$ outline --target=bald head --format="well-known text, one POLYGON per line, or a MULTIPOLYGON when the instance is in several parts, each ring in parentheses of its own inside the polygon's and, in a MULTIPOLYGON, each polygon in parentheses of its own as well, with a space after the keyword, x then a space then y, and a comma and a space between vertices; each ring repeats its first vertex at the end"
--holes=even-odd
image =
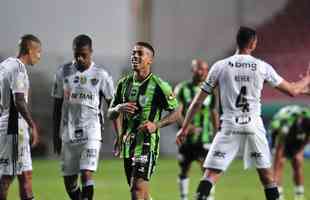
POLYGON ((209 69, 207 62, 203 61, 205 60, 197 59, 193 59, 192 62, 192 67, 193 79, 195 82, 199 82, 199 83, 204 81, 207 77, 208 73, 208 67, 209 69))

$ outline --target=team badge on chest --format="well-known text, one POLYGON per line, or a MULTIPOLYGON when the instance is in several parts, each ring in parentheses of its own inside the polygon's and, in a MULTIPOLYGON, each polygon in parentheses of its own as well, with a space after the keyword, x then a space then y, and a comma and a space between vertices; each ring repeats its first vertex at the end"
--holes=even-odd
POLYGON ((94 87, 95 86, 98 84, 99 80, 95 78, 91 79, 91 83, 94 87))
POLYGON ((142 107, 146 106, 148 98, 147 96, 143 95, 142 94, 139 98, 139 103, 142 107))
POLYGON ((80 76, 80 84, 86 84, 87 80, 88 79, 84 76, 80 76))

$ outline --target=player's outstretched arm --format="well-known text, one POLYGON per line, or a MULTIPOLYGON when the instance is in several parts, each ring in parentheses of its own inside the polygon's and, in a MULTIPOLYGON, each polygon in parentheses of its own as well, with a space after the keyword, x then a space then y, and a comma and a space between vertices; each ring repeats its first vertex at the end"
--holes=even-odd
POLYGON ((306 73, 306 76, 302 77, 299 81, 291 83, 283 79, 283 80, 276 88, 282 92, 288 95, 293 97, 302 94, 310 94, 310 90, 309 86, 310 82, 310 66, 309 66, 306 73))
POLYGON ((24 95, 24 93, 15 93, 14 95, 15 99, 15 103, 17 111, 20 113, 27 123, 31 129, 32 145, 32 146, 36 146, 39 142, 39 135, 37 127, 33 119, 27 104, 24 95))
POLYGON ((294 97, 301 94, 310 94, 309 87, 310 82, 310 78, 308 77, 306 77, 295 83, 291 83, 285 80, 282 81, 276 88, 285 94, 290 95, 288 96, 294 97))
POLYGON ((196 113, 201 107, 205 99, 208 95, 205 91, 201 90, 195 97, 190 106, 189 109, 186 114, 182 127, 177 134, 176 142, 177 144, 181 144, 185 139, 187 135, 189 126, 193 118, 196 113))
POLYGON ((58 154, 59 155, 61 151, 61 145, 62 143, 59 131, 60 130, 61 118, 61 112, 63 101, 63 99, 58 98, 54 98, 53 118, 53 137, 54 153, 58 154))

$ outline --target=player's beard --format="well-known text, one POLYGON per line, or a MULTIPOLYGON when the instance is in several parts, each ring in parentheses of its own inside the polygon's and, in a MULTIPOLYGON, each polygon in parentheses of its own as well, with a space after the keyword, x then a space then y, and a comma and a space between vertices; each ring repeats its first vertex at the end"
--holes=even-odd
POLYGON ((196 83, 200 83, 204 81, 205 80, 204 76, 199 76, 197 75, 193 77, 193 81, 196 83))

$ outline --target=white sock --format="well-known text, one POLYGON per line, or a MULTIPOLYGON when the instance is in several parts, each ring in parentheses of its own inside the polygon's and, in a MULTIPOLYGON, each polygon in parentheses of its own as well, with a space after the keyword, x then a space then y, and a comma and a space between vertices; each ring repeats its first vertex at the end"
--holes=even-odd
POLYGON ((180 192, 181 198, 181 200, 186 200, 188 199, 189 183, 189 178, 181 179, 179 178, 178 180, 180 192))
POLYGON ((284 200, 284 191, 283 187, 279 186, 278 185, 278 189, 280 197, 279 200, 284 200))
POLYGON ((302 185, 298 185, 300 186, 295 186, 294 193, 295 191, 295 197, 303 197, 304 195, 304 186, 302 185))
POLYGON ((206 199, 209 200, 215 200, 214 193, 215 195, 215 186, 213 186, 211 190, 208 198, 206 199))

